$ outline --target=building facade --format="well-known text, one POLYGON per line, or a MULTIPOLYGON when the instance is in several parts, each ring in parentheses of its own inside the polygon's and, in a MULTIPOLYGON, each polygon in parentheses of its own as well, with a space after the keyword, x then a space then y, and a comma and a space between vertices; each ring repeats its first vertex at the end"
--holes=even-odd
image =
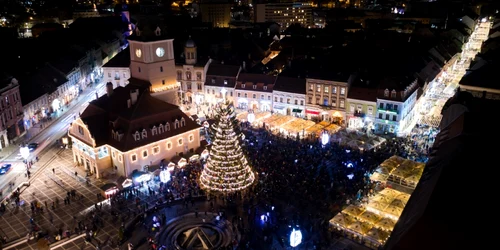
POLYGON ((135 170, 143 171, 147 166, 158 165, 163 162, 167 162, 176 156, 186 156, 200 147, 200 126, 179 109, 179 107, 160 100, 150 95, 149 86, 137 89, 136 86, 129 85, 113 89, 112 85, 107 85, 107 94, 91 102, 79 118, 71 124, 68 133, 72 140, 74 161, 81 166, 88 172, 95 175, 99 178, 104 177, 109 172, 113 172, 123 176, 129 176, 135 170))
POLYGON ((112 82, 114 87, 114 88, 128 84, 128 80, 131 76, 130 71, 130 49, 126 48, 120 52, 114 57, 102 66, 103 70, 104 78, 105 82, 112 82))
POLYGON ((229 102, 234 102, 235 90, 236 81, 241 69, 241 66, 232 65, 228 65, 211 62, 208 68, 204 85, 205 94, 205 98, 206 102, 211 104, 215 104, 224 100, 224 96, 229 102))
POLYGON ((130 56, 130 69, 131 77, 151 83, 151 91, 154 96, 172 104, 179 104, 178 92, 180 85, 176 78, 176 70, 174 56, 173 39, 166 38, 158 26, 153 34, 142 33, 137 26, 135 35, 129 38, 130 56))
POLYGON ((322 80, 323 79, 306 78, 307 94, 306 111, 305 113, 308 119, 313 119, 334 122, 338 124, 343 124, 346 116, 346 101, 348 90, 348 77, 344 81, 322 80))
POLYGON ((202 22, 207 23, 212 23, 212 26, 216 28, 229 28, 229 24, 231 20, 231 8, 233 4, 227 1, 213 1, 200 4, 200 9, 202 20, 202 22))
POLYGON ((211 62, 211 59, 205 62, 198 61, 197 48, 195 43, 190 37, 186 42, 184 49, 184 56, 185 60, 184 64, 180 64, 176 65, 176 72, 177 80, 180 84, 179 97, 182 103, 189 104, 195 103, 198 105, 205 102, 205 94, 203 86, 205 81, 207 71, 209 66, 211 62))
POLYGON ((369 88, 351 87, 348 94, 347 99, 346 111, 347 127, 353 129, 367 129, 371 130, 374 129, 374 122, 377 109, 377 89, 369 88))
POLYGON ((237 79, 235 87, 236 99, 236 106, 240 109, 247 110, 260 111, 262 112, 267 111, 271 111, 273 107, 272 102, 273 88, 277 77, 262 74, 258 74, 240 73, 237 79))
POLYGON ((46 115, 49 106, 48 95, 49 94, 43 93, 37 97, 33 100, 28 103, 24 104, 23 103, 24 123, 25 129, 28 129, 39 123, 41 119, 43 119, 46 115))
POLYGON ((414 122, 415 114, 416 110, 414 108, 418 98, 418 93, 419 89, 417 80, 414 80, 403 89, 396 90, 396 88, 387 86, 385 89, 379 89, 377 96, 377 113, 375 119, 375 132, 380 133, 393 133, 395 134, 403 132, 409 126, 414 122))
POLYGON ((273 111, 280 114, 287 115, 304 118, 305 116, 306 90, 306 79, 288 77, 278 76, 275 83, 273 91, 273 111))
POLYGON ((10 144, 11 140, 19 136, 24 131, 23 118, 23 112, 20 94, 18 81, 14 78, 10 77, 6 79, 2 79, 0 87, 0 121, 0 148, 6 147, 10 144))
POLYGON ((254 11, 255 18, 255 22, 259 23, 268 22, 276 22, 281 26, 283 30, 295 23, 298 23, 305 27, 309 27, 313 26, 312 4, 303 2, 287 2, 283 3, 274 3, 256 4, 254 11))

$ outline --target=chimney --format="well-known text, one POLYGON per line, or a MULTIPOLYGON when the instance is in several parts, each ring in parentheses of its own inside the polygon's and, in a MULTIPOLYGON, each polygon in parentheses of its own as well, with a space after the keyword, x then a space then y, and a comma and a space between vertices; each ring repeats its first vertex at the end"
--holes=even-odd
POLYGON ((131 105, 131 99, 128 99, 127 102, 127 108, 131 108, 132 103, 131 105))
POLYGON ((135 89, 130 91, 130 95, 131 105, 135 105, 137 101, 139 93, 138 89, 135 89))
POLYGON ((106 87, 106 92, 108 97, 112 95, 113 91, 113 86, 112 82, 107 82, 106 87))

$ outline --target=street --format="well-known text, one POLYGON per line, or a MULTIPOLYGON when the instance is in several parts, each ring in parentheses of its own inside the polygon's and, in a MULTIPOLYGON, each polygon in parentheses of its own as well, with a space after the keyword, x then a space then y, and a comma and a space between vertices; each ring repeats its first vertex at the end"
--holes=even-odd
MULTIPOLYGON (((104 83, 101 82, 100 84, 96 85, 95 90, 91 89, 92 86, 82 92, 80 96, 69 105, 69 107, 63 107, 64 111, 57 111, 57 117, 52 119, 54 120, 44 129, 40 131, 27 131, 25 135, 26 139, 25 143, 31 143, 35 142, 39 144, 38 148, 30 154, 30 160, 35 161, 36 155, 40 158, 45 154, 51 154, 45 150, 54 144, 56 140, 61 138, 66 134, 70 123, 87 107, 88 103, 96 98, 96 89, 99 96, 102 96, 105 92, 104 83)), ((10 183, 14 183, 14 187, 18 186, 22 183, 27 181, 27 177, 25 177, 26 169, 25 165, 19 155, 19 149, 15 150, 1 162, 13 164, 11 170, 4 175, 0 176, 0 191, 2 191, 1 200, 7 193, 7 188, 10 183)), ((38 170, 36 161, 32 168, 31 172, 32 176, 36 170, 38 170)), ((11 147, 17 147, 19 146, 13 145, 11 147)))

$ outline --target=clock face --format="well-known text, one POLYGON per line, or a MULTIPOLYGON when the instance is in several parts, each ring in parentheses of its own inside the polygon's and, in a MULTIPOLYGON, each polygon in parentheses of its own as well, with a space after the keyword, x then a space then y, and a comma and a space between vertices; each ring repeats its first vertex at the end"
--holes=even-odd
POLYGON ((135 52, 137 57, 140 58, 142 56, 142 52, 141 49, 136 49, 136 51, 135 52))
POLYGON ((156 55, 159 57, 163 57, 165 53, 164 49, 162 47, 158 47, 156 50, 156 55))

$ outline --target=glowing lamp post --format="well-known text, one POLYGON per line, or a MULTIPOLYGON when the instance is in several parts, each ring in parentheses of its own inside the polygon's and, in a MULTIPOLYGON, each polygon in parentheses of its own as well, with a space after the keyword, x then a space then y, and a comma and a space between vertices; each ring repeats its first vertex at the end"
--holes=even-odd
POLYGON ((255 114, 253 113, 248 113, 247 117, 247 121, 251 124, 255 121, 255 114))
POLYGON ((26 160, 26 158, 27 160, 30 154, 30 151, 28 147, 26 146, 22 147, 21 146, 20 151, 21 157, 26 160))
POLYGON ((292 231, 290 235, 290 245, 291 247, 295 247, 299 245, 301 243, 302 239, 302 234, 300 230, 298 230, 292 229, 292 231))
POLYGON ((321 142, 323 146, 324 146, 329 143, 330 139, 330 135, 329 137, 328 133, 324 132, 322 133, 321 142))

